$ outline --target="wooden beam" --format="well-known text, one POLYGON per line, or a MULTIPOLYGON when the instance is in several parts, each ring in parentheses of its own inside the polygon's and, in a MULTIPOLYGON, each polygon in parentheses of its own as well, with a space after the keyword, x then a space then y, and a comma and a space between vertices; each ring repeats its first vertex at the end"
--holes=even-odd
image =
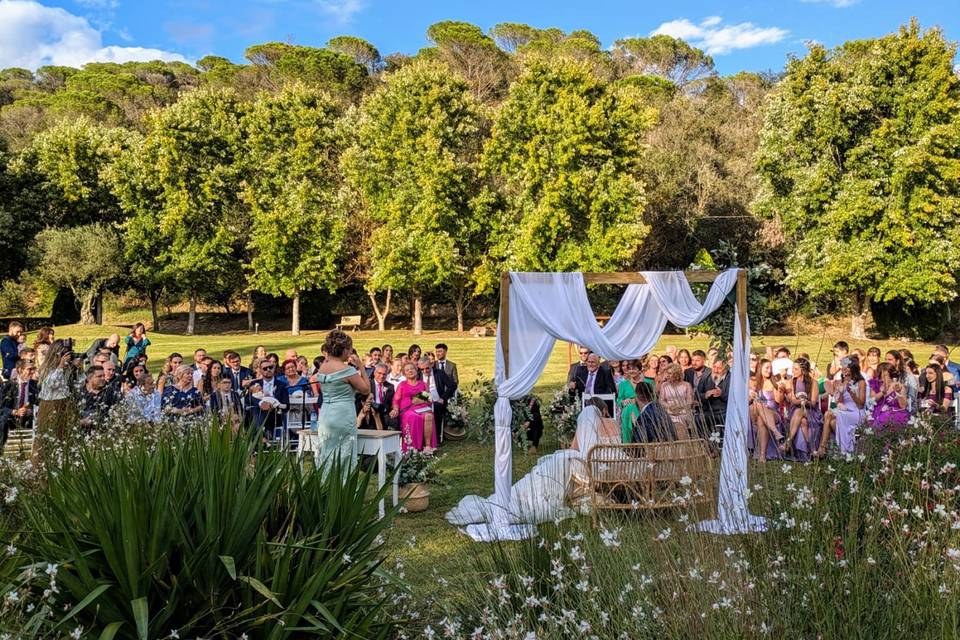
POLYGON ((510 374, 510 368, 509 315, 509 303, 510 277, 509 272, 503 272, 501 276, 500 291, 501 295, 500 300, 500 310, 499 323, 497 330, 502 349, 504 362, 504 375, 507 379, 510 374))
POLYGON ((736 295, 737 312, 739 317, 741 328, 741 337, 745 346, 746 344, 747 320, 748 316, 747 299, 747 271, 744 269, 740 269, 737 274, 736 295))
MULTIPOLYGON (((589 285, 594 284, 645 284, 646 280, 643 275, 637 272, 604 272, 606 273, 595 272, 585 273, 583 275, 585 283, 589 285)), ((717 271, 695 270, 691 270, 683 272, 689 282, 694 283, 713 283, 722 272, 717 271)))

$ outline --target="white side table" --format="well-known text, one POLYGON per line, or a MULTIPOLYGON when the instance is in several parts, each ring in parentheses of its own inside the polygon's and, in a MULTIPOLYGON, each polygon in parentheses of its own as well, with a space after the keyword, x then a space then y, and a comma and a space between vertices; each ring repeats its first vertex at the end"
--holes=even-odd
MULTIPOLYGON (((383 487, 386 482, 387 464, 387 456, 394 455, 394 466, 399 466, 402 457, 400 431, 357 429, 357 448, 359 453, 365 455, 376 455, 378 462, 378 489, 383 487)), ((398 503, 398 476, 395 472, 392 484, 393 503, 395 507, 398 503)), ((383 499, 379 505, 379 514, 382 519, 385 512, 383 499)))

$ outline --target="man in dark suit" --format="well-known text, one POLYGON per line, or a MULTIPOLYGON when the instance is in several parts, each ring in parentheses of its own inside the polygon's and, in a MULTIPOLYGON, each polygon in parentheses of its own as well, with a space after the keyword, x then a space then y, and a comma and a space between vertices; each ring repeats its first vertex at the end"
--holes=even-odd
POLYGON ((232 380, 232 388, 235 392, 242 393, 254 378, 254 372, 249 368, 242 365, 240 355, 235 351, 226 351, 224 354, 224 359, 226 366, 224 369, 224 375, 232 380))
POLYGON ((8 335, 4 336, 0 342, 0 357, 2 357, 2 374, 4 379, 10 379, 12 372, 15 368, 19 352, 19 341, 24 332, 24 325, 17 321, 10 321, 8 328, 8 335))
POLYGON ((459 387, 459 378, 457 364, 447 359, 448 349, 446 343, 440 343, 435 346, 436 366, 451 379, 456 386, 459 387))
POLYGON ((38 396, 39 390, 37 382, 32 379, 37 369, 31 360, 20 358, 16 362, 17 379, 4 383, 0 388, 0 448, 5 444, 10 429, 32 429, 35 410, 38 405, 38 396))
POLYGON ((253 380, 247 388, 246 401, 246 411, 247 419, 253 428, 257 430, 262 430, 267 438, 272 440, 281 435, 284 425, 283 414, 289 402, 289 396, 287 387, 283 378, 276 376, 276 367, 270 358, 260 363, 260 377, 253 380))
POLYGON ((435 366, 431 367, 428 359, 422 358, 418 364, 422 379, 426 383, 427 391, 433 402, 435 430, 438 435, 442 433, 444 421, 446 414, 446 405, 456 392, 458 386, 442 370, 435 366))
POLYGON ((708 373, 706 367, 706 354, 701 350, 695 350, 691 356, 691 367, 684 372, 684 380, 695 390, 696 390, 703 376, 708 373))
POLYGON ((85 385, 81 391, 79 404, 80 414, 79 424, 86 429, 92 429, 101 425, 109 416, 110 410, 121 399, 113 386, 108 385, 105 380, 103 366, 93 365, 87 369, 85 385))
POLYGON ((580 373, 586 370, 586 361, 591 352, 587 347, 581 346, 579 348, 579 360, 571 364, 568 370, 567 381, 568 386, 569 384, 574 383, 580 373))
MULTIPOLYGON (((616 387, 611 370, 607 367, 601 367, 597 354, 591 353, 586 358, 585 368, 577 371, 575 379, 572 384, 572 390, 578 398, 584 394, 597 395, 616 394, 616 387)), ((609 414, 613 417, 613 401, 604 401, 608 406, 609 414)))
POLYGON ((397 419, 390 417, 395 391, 393 385, 386 381, 387 367, 384 363, 378 363, 374 369, 370 389, 370 393, 363 404, 360 424, 360 428, 369 429, 399 429, 399 423, 397 419))
POLYGON ((700 409, 697 416, 697 425, 701 437, 708 438, 715 431, 720 431, 721 442, 723 435, 723 426, 725 422, 729 391, 730 377, 725 360, 716 359, 712 365, 710 374, 702 376, 695 390, 695 399, 700 409))

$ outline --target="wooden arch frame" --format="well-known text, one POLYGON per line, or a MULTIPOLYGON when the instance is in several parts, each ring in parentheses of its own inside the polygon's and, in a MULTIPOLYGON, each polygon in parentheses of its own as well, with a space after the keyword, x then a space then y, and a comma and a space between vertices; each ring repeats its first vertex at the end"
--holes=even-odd
MULTIPOLYGON (((498 328, 504 361, 504 376, 509 378, 510 364, 509 304, 510 294, 510 273, 504 271, 501 275, 500 298, 500 312, 498 328)), ((648 280, 639 272, 618 272, 590 273, 584 272, 583 276, 585 284, 646 284, 648 280)), ((746 345, 747 319, 747 273, 745 269, 739 269, 737 274, 736 293, 736 307, 740 322, 742 338, 746 345)), ((701 270, 688 270, 683 272, 689 283, 713 283, 722 272, 701 270)))

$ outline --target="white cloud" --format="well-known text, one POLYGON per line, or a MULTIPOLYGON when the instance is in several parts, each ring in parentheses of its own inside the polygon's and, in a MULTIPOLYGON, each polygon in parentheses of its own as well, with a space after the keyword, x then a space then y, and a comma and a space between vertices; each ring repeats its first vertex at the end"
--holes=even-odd
POLYGON ((321 12, 333 19, 337 24, 346 24, 352 21, 353 16, 362 10, 366 7, 366 0, 317 0, 316 4, 319 8, 321 12))
POLYGON ((103 46, 101 32, 91 26, 87 19, 70 13, 64 9, 45 6, 32 0, 0 0, 0 68, 17 66, 32 69, 45 65, 79 66, 89 62, 115 62, 161 60, 185 60, 181 54, 156 49, 139 47, 103 46))
POLYGON ((787 30, 776 27, 758 27, 749 22, 724 25, 720 17, 711 16, 696 24, 685 18, 671 21, 662 24, 650 34, 653 35, 663 34, 685 40, 702 49, 709 55, 723 55, 735 50, 776 43, 784 39, 789 34, 787 30))
POLYGON ((839 8, 843 8, 851 6, 858 3, 861 0, 801 0, 801 2, 808 3, 822 3, 829 4, 835 7, 839 8))

